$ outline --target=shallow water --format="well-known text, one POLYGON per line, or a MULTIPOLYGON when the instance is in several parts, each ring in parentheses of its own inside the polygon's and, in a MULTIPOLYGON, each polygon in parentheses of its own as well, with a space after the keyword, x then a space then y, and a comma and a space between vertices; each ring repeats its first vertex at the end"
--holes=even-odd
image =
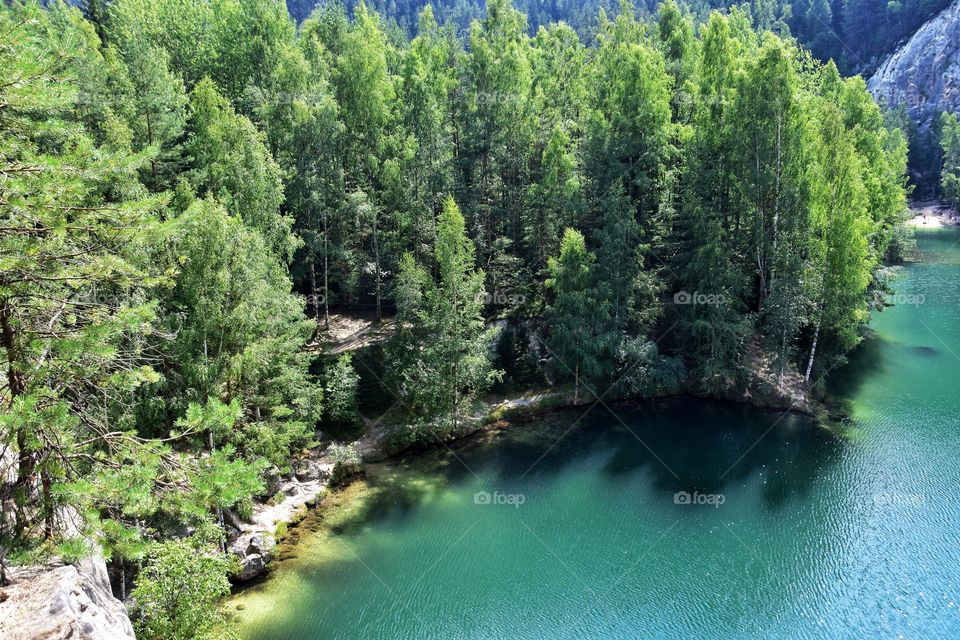
POLYGON ((570 411, 498 434, 489 445, 463 448, 409 464, 379 468, 370 482, 352 486, 301 541, 268 580, 227 603, 243 639, 259 640, 419 638, 796 638, 960 638, 960 396, 960 233, 953 230, 919 232, 924 263, 908 267, 897 288, 900 305, 875 316, 872 336, 831 379, 831 392, 848 403, 852 422, 841 438, 796 416, 720 403, 682 400, 570 411))

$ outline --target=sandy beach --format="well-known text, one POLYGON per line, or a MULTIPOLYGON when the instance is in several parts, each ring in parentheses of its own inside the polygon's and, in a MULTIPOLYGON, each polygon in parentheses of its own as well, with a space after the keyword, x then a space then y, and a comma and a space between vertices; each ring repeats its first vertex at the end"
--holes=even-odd
POLYGON ((946 226, 956 226, 960 225, 960 214, 956 211, 945 205, 937 203, 933 204, 928 204, 918 205, 912 208, 914 216, 906 223, 913 226, 939 227, 946 226))

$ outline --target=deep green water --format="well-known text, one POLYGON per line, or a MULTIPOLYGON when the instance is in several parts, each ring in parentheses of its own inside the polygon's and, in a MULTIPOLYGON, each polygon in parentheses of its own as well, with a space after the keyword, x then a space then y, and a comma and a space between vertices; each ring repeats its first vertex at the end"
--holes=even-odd
POLYGON ((960 232, 924 232, 918 239, 925 262, 908 267, 897 288, 902 304, 874 317, 874 334, 831 381, 832 392, 849 402, 852 419, 844 437, 834 436, 798 417, 725 404, 685 400, 565 413, 539 424, 519 426, 488 444, 381 471, 372 487, 355 486, 319 533, 306 535, 268 581, 229 602, 243 638, 256 640, 423 638, 676 638, 907 639, 960 638, 960 243, 960 232), (697 492, 710 504, 676 504, 678 491, 697 492), (498 493, 488 504, 476 504, 477 492, 498 493))

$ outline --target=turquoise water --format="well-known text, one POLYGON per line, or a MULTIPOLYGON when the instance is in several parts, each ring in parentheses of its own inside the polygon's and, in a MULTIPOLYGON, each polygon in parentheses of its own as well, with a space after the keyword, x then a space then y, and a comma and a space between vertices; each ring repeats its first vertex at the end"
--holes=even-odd
POLYGON ((369 483, 356 485, 338 498, 345 505, 311 526, 271 578, 228 602, 243 638, 259 640, 421 638, 716 638, 860 639, 865 638, 960 638, 960 339, 960 233, 940 230, 919 236, 924 262, 907 268, 897 290, 902 304, 875 316, 872 336, 831 381, 832 392, 849 402, 851 424, 842 438, 815 427, 803 418, 726 404, 683 400, 565 412, 537 425, 518 425, 483 446, 469 447, 428 460, 380 469, 369 483))

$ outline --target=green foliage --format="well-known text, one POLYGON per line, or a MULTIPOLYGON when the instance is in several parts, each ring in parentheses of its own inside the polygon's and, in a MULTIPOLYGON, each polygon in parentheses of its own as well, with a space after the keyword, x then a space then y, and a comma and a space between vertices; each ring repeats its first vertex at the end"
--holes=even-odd
MULTIPOLYGON (((309 444, 319 421, 359 430, 359 407, 400 398, 398 446, 456 434, 494 380, 493 349, 514 385, 549 379, 573 383, 577 399, 612 389, 633 395, 682 386, 722 392, 744 379, 745 355, 760 350, 774 358, 779 373, 818 382, 859 342, 871 304, 887 282, 879 261, 910 251, 903 227, 908 126, 902 113, 882 114, 859 78, 844 79, 838 70, 864 66, 901 27, 889 22, 875 32, 863 28, 870 11, 910 24, 939 3, 813 2, 804 7, 778 0, 710 14, 711 2, 669 2, 598 12, 596 3, 526 3, 528 16, 504 0, 489 1, 485 12, 443 2, 420 13, 412 42, 366 6, 324 7, 295 29, 282 3, 269 0, 119 0, 88 4, 86 16, 62 3, 0 3, 0 369, 0 446, 16 455, 16 480, 1 485, 3 542, 19 549, 57 546, 54 511, 70 506, 83 516, 85 531, 114 557, 139 560, 164 532, 205 523, 225 508, 248 512, 266 468, 288 469, 290 457, 309 444), (378 321, 394 312, 392 337, 382 347, 310 371, 332 307, 369 308, 378 321), (837 65, 816 63, 787 32, 821 50, 837 46, 829 31, 856 33, 854 51, 837 65), (441 19, 476 19, 462 33, 441 19), (556 11, 572 15, 571 24, 546 24, 556 11), (508 325, 498 345, 496 323, 508 325)), ((143 632, 154 638, 215 632, 178 608, 208 603, 168 600, 169 585, 193 570, 218 594, 223 561, 193 539, 154 548, 145 578, 143 632)), ((944 191, 957 201, 960 145, 956 116, 943 116, 944 191)), ((394 15, 412 10, 403 2, 390 5, 394 15)))
POLYGON ((455 202, 448 198, 437 222, 437 239, 435 251, 435 268, 438 275, 435 280, 407 254, 401 262, 398 280, 398 300, 397 329, 387 351, 390 378, 405 409, 416 419, 426 422, 445 414, 456 423, 461 408, 496 379, 498 373, 491 368, 491 346, 497 330, 485 327, 482 311, 486 296, 483 286, 484 274, 475 268, 473 243, 467 238, 464 220, 455 202))
MULTIPOLYGON (((188 113, 180 58, 171 50, 175 39, 152 39, 144 32, 127 30, 122 15, 97 26, 120 37, 105 43, 75 9, 16 2, 0 6, 3 116, 0 120, 2 227, 0 238, 0 356, 7 378, 0 394, 2 447, 17 458, 17 480, 0 485, 0 498, 17 507, 1 515, 5 546, 32 546, 38 537, 59 540, 54 511, 67 506, 82 515, 81 528, 115 558, 141 558, 146 537, 173 522, 201 522, 259 491, 263 457, 283 466, 291 450, 307 441, 319 415, 321 391, 307 373, 309 358, 300 350, 312 333, 278 256, 260 235, 278 227, 288 240, 280 212, 280 176, 258 132, 207 85, 195 93, 193 109, 188 113), (218 203, 195 199, 186 176, 238 209, 231 218, 218 203), (173 197, 161 191, 175 184, 173 197)), ((62 552, 73 557, 81 551, 68 539, 62 552)))
MULTIPOLYGON (((240 411, 235 426, 216 434, 215 444, 233 443, 246 456, 264 458, 279 466, 285 466, 287 453, 308 443, 320 414, 322 390, 308 373, 309 357, 300 350, 310 337, 313 325, 303 317, 303 302, 288 293, 290 285, 284 269, 257 231, 246 227, 239 218, 228 215, 221 205, 208 200, 198 200, 173 222, 169 255, 170 269, 176 271, 175 285, 165 297, 161 308, 162 322, 176 338, 163 348, 173 356, 176 367, 168 371, 160 388, 167 403, 164 413, 179 414, 188 402, 204 403, 211 395, 229 400, 240 411)), ((157 398, 147 398, 149 405, 157 405, 157 398)))
POLYGON ((960 121, 955 113, 942 113, 941 118, 941 145, 943 152, 941 175, 941 186, 944 196, 954 209, 960 208, 960 121))
POLYGON ((596 383, 609 376, 609 361, 603 356, 613 338, 604 331, 603 322, 609 310, 609 301, 602 298, 594 283, 595 256, 587 251, 583 235, 571 228, 564 231, 558 256, 549 260, 550 277, 545 284, 553 293, 553 302, 546 313, 551 329, 549 346, 558 363, 556 374, 559 378, 574 381, 575 402, 579 399, 581 387, 586 387, 591 394, 596 394, 596 383))
POLYGON ((362 424, 362 418, 358 409, 357 400, 357 395, 360 377, 353 368, 351 354, 345 353, 338 357, 336 361, 327 373, 326 384, 326 400, 325 405, 326 419, 336 427, 350 429, 362 424))
POLYGON ((68 538, 63 540, 57 545, 56 552, 63 562, 68 564, 77 562, 88 556, 91 551, 87 542, 81 538, 68 538))
POLYGON ((232 637, 232 633, 224 628, 227 622, 218 608, 218 600, 230 592, 229 574, 235 569, 236 559, 219 552, 209 536, 201 533, 184 539, 176 539, 154 544, 147 556, 146 563, 138 578, 137 585, 131 595, 137 607, 136 629, 138 637, 150 640, 192 640, 232 637))
MULTIPOLYGON (((730 9, 749 4, 751 23, 760 31, 772 30, 782 36, 793 36, 822 60, 835 59, 846 72, 868 73, 906 37, 913 33, 921 24, 949 5, 949 0, 915 0, 890 2, 874 0, 756 0, 746 3, 735 0, 677 0, 679 4, 699 21, 706 21, 713 10, 730 9)), ((609 0, 557 0, 550 2, 535 0, 516 0, 515 6, 527 16, 527 24, 532 33, 561 21, 571 25, 584 40, 589 40, 597 30, 599 11, 616 16, 623 4, 609 0)), ((351 13, 362 4, 388 17, 412 35, 418 25, 417 14, 424 3, 419 0, 345 0, 343 4, 351 13)), ((439 22, 451 21, 460 31, 467 31, 472 21, 484 15, 484 3, 479 0, 437 0, 431 3, 439 22)), ((291 13, 298 21, 304 19, 315 6, 325 4, 317 0, 287 0, 291 13)), ((672 3, 648 0, 628 2, 627 6, 643 13, 650 19, 655 19, 657 10, 672 3)))
POLYGON ((223 204, 231 214, 237 216, 249 227, 258 231, 277 256, 288 259, 297 244, 290 233, 291 219, 280 214, 283 192, 280 170, 266 148, 261 135, 247 118, 234 112, 229 102, 219 94, 211 80, 205 78, 191 91, 187 149, 194 168, 192 181, 202 194, 208 194, 223 204))
POLYGON ((91 44, 85 29, 67 26, 59 33, 48 13, 32 3, 0 7, 0 102, 4 107, 0 123, 0 227, 0 366, 7 374, 0 396, 3 446, 13 445, 19 463, 11 497, 16 501, 16 533, 29 534, 34 514, 42 517, 45 536, 53 535, 54 485, 115 462, 99 454, 111 439, 110 428, 123 397, 154 376, 137 357, 135 342, 148 330, 155 312, 146 290, 160 278, 144 259, 145 247, 158 236, 154 212, 159 203, 134 186, 132 178, 149 157, 96 143, 72 113, 81 98, 76 83, 69 80, 66 61, 88 55, 91 44), (26 500, 39 474, 43 493, 40 509, 33 512, 26 500))

